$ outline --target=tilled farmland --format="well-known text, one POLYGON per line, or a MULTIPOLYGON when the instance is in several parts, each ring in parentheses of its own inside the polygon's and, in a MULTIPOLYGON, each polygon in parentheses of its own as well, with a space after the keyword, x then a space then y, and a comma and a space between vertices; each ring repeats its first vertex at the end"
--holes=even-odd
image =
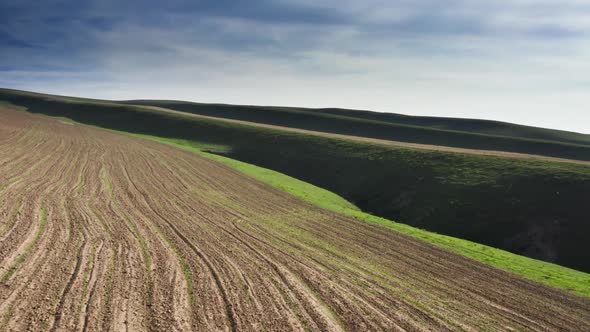
POLYGON ((213 161, 165 145, 4 108, 0 110, 0 331, 210 331, 289 331, 294 330, 351 331, 450 331, 469 330, 590 331, 590 300, 540 285, 437 248, 419 240, 314 207, 213 161))

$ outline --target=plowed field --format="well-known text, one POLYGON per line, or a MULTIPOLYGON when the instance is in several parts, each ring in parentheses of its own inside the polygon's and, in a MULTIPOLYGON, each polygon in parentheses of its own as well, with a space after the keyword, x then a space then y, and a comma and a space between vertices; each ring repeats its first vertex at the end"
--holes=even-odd
POLYGON ((196 331, 385 330, 389 331, 528 330, 538 331, 553 330, 590 331, 590 301, 531 282, 446 251, 404 235, 317 208, 212 161, 164 145, 4 108, 0 110, 0 330, 15 331, 37 330, 98 331, 196 331))

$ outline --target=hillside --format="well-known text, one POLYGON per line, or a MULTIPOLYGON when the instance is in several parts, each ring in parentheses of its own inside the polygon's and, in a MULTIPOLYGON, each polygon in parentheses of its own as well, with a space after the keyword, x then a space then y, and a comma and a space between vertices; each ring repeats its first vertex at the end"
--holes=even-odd
POLYGON ((135 100, 122 103, 162 107, 190 113, 229 119, 240 120, 324 132, 404 142, 461 148, 513 152, 590 161, 590 135, 516 125, 507 123, 479 120, 406 116, 402 115, 338 109, 312 109, 191 103, 187 102, 167 101, 135 100))
POLYGON ((523 279, 437 248, 407 236, 314 207, 212 161, 170 147, 57 120, 3 108, 0 112, 0 177, 2 181, 0 212, 8 218, 0 226, 0 299, 0 330, 146 330, 170 327, 180 330, 375 330, 420 329, 452 330, 457 327, 479 329, 495 326, 548 329, 589 328, 590 302, 523 279))
POLYGON ((521 159, 513 159, 401 148, 307 135, 149 110, 134 106, 84 100, 62 100, 53 98, 4 92, 0 98, 28 108, 28 112, 67 117, 79 122, 129 132, 178 139, 233 158, 282 172, 335 192, 368 212, 407 224, 489 245, 585 271, 590 271, 588 255, 590 248, 585 236, 590 229, 590 210, 586 208, 585 199, 590 193, 590 170, 587 166, 521 159))

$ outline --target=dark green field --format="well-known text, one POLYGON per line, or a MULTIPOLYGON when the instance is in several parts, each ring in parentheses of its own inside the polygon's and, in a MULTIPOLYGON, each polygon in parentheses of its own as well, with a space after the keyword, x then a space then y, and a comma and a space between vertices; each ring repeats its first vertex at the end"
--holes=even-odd
POLYGON ((590 160, 590 135, 510 124, 501 122, 466 119, 420 117, 341 109, 313 109, 192 103, 172 101, 153 101, 137 100, 124 103, 156 106, 195 114, 247 121, 322 132, 414 143, 473 149, 505 151, 571 159, 590 160))
MULTIPOLYGON (((590 271, 589 246, 586 236, 590 230, 590 208, 585 204, 590 192, 590 167, 572 164, 408 149, 306 135, 146 110, 140 107, 77 99, 57 99, 0 90, 0 99, 27 108, 29 112, 66 117, 79 122, 122 131, 185 140, 190 143, 210 146, 210 150, 232 158, 279 171, 335 192, 370 213, 437 232, 471 240, 584 271, 590 271)), ((472 146, 480 137, 483 149, 502 145, 508 141, 513 142, 503 150, 532 153, 533 150, 520 151, 523 146, 547 149, 545 155, 589 160, 586 146, 460 133, 451 133, 449 140, 464 141, 472 146)), ((341 118, 324 117, 324 124, 333 121, 341 128, 347 127, 341 118)), ((406 127, 442 135, 450 132, 422 128, 406 127)), ((438 138, 429 134, 423 137, 438 138)))

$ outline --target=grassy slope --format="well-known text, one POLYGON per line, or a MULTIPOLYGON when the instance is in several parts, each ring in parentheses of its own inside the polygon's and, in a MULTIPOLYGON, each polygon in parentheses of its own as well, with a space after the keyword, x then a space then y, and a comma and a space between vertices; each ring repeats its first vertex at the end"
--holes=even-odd
POLYGON ((440 145, 453 147, 525 153, 573 159, 590 160, 590 135, 586 135, 561 131, 515 125, 490 121, 441 118, 425 118, 357 111, 320 109, 316 110, 293 108, 209 104, 162 101, 130 101, 129 103, 158 106, 195 114, 255 122, 332 133, 416 143, 440 145))
POLYGON ((0 93, 0 98, 28 107, 30 112, 69 117, 79 122, 127 132, 184 140, 191 144, 197 143, 214 146, 213 150, 229 157, 275 170, 332 191, 352 202, 364 211, 425 229, 486 244, 535 257, 539 257, 584 271, 590 271, 589 244, 585 236, 590 232, 590 212, 585 201, 590 192, 590 168, 580 165, 413 150, 304 135, 227 123, 221 121, 197 119, 184 116, 145 110, 136 107, 84 100, 51 101, 44 98, 0 93))

